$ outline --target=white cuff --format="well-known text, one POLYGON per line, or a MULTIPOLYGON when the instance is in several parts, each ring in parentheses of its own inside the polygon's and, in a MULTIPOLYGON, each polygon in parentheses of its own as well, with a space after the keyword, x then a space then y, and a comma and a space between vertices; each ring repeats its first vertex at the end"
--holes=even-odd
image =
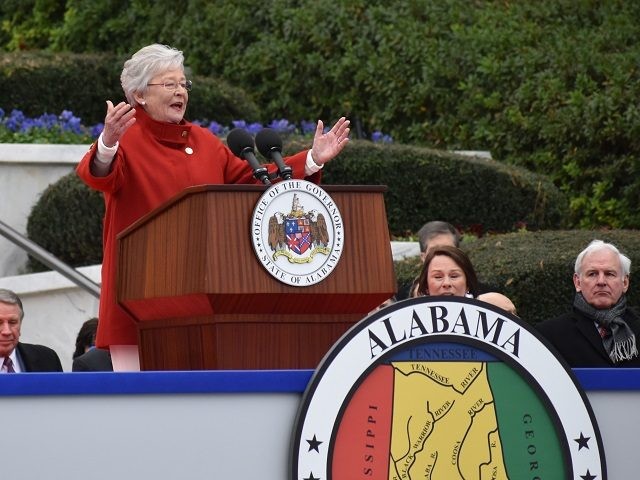
POLYGON ((103 137, 103 133, 101 133, 98 139, 97 144, 96 160, 101 163, 107 165, 111 163, 117 151, 119 145, 118 141, 113 147, 107 147, 104 142, 103 137))
POLYGON ((311 153, 312 150, 310 149, 307 154, 305 168, 305 176, 309 176, 319 171, 323 168, 323 165, 318 165, 313 159, 311 153))

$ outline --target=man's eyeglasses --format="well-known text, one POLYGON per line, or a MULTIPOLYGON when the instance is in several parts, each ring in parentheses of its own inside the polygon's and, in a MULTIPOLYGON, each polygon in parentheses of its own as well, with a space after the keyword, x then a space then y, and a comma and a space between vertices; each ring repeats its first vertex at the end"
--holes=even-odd
POLYGON ((161 83, 148 83, 147 86, 162 86, 168 91, 174 92, 180 87, 190 92, 192 88, 192 80, 187 80, 183 82, 168 81, 161 83))

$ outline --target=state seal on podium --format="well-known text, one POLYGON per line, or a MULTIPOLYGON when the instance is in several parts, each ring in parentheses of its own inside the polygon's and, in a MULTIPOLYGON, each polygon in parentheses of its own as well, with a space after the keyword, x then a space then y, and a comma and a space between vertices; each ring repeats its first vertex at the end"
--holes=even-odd
POLYGON ((254 209, 251 221, 251 234, 254 250, 259 261, 268 272, 279 281, 292 286, 305 287, 321 282, 334 270, 341 256, 344 242, 344 227, 340 211, 331 197, 320 186, 304 180, 287 180, 270 186, 259 199, 254 209))

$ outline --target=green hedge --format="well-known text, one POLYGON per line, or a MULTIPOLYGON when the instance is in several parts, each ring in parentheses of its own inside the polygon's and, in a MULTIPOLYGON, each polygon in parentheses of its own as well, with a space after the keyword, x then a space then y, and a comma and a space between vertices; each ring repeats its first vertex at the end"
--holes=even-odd
MULTIPOLYGON (((110 99, 115 103, 125 100, 120 83, 120 75, 125 57, 109 54, 69 54, 45 52, 29 52, 25 53, 0 53, 0 89, 4 92, 0 99, 0 106, 7 114, 13 109, 21 110, 28 117, 36 117, 45 112, 58 114, 64 110, 71 110, 87 126, 103 122, 106 111, 105 100, 110 99)), ((234 120, 256 121, 259 117, 259 111, 255 103, 245 91, 226 82, 202 76, 195 76, 186 117, 196 120, 214 120, 226 126, 234 120)))
MULTIPOLYGON (((328 121, 347 114, 362 131, 382 130, 403 144, 420 144, 440 149, 490 150, 495 158, 546 174, 571 197, 569 221, 580 227, 640 228, 640 105, 640 70, 637 65, 640 54, 640 1, 549 0, 502 2, 455 0, 392 2, 384 0, 345 0, 338 2, 300 0, 212 2, 205 0, 174 2, 108 0, 53 2, 6 0, 0 4, 3 20, 0 41, 4 48, 14 50, 40 48, 80 52, 116 52, 124 58, 146 44, 159 41, 185 50, 188 64, 200 75, 221 77, 251 93, 258 104, 262 119, 286 118, 292 121, 320 118, 328 121)), ((83 81, 66 84, 69 102, 83 89, 94 90, 98 84, 83 81)))
MULTIPOLYGON (((640 282, 636 278, 640 272, 640 232, 631 230, 592 231, 578 230, 561 231, 522 232, 492 235, 470 240, 466 237, 461 246, 470 256, 481 283, 491 289, 505 294, 514 301, 520 317, 532 324, 559 315, 570 310, 575 291, 572 278, 575 260, 578 254, 595 238, 613 243, 632 260, 631 281, 627 296, 631 306, 640 307, 640 282)), ((407 285, 419 273, 420 263, 419 256, 396 262, 396 273, 399 286, 407 285)))
MULTIPOLYGON (((90 189, 72 172, 49 186, 42 194, 30 212, 27 224, 27 236, 36 243, 70 266, 75 267, 98 264, 102 262, 102 222, 105 210, 102 193, 90 189)), ((50 270, 30 256, 26 269, 36 272, 50 270)))
POLYGON ((385 196, 389 228, 392 235, 401 236, 414 233, 429 219, 445 219, 463 231, 469 231, 479 234, 490 232, 506 232, 525 227, 535 229, 564 228, 569 206, 566 197, 546 177, 534 174, 522 168, 509 166, 487 159, 470 157, 424 148, 401 145, 384 145, 363 141, 353 141, 341 154, 339 158, 328 164, 323 175, 323 182, 330 184, 385 184, 389 189, 385 196))
POLYGON ((116 57, 106 54, 90 54, 72 55, 41 52, 39 53, 0 53, 0 88, 4 92, 0 100, 0 106, 7 114, 14 109, 21 110, 26 116, 37 117, 46 112, 58 114, 64 110, 70 110, 87 125, 103 122, 106 111, 106 100, 111 99, 115 102, 123 99, 122 90, 119 85, 119 70, 116 57))
MULTIPOLYGON (((325 184, 360 185, 386 184, 388 188, 385 199, 389 228, 392 235, 401 236, 415 233, 427 219, 446 219, 464 231, 479 233, 512 231, 525 226, 531 229, 562 228, 567 209, 567 198, 545 178, 517 167, 506 166, 497 162, 415 147, 377 144, 367 141, 352 141, 339 157, 326 166, 323 178, 325 184)), ((101 220, 104 214, 101 195, 88 189, 72 172, 47 188, 33 208, 28 220, 27 229, 28 237, 72 266, 88 265, 101 262, 97 248, 101 245, 101 220)), ((291 153, 307 147, 309 140, 287 139, 285 151, 291 153)), ((31 263, 32 270, 42 268, 31 263)))

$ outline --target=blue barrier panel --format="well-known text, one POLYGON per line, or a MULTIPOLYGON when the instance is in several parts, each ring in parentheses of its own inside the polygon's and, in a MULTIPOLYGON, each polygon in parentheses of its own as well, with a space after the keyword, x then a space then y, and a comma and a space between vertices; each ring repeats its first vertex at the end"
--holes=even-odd
MULTIPOLYGON (((0 382, 0 396, 49 395, 85 395, 182 394, 221 393, 303 393, 313 373, 313 370, 270 370, 258 371, 240 370, 238 371, 199 371, 92 373, 83 372, 71 373, 31 373, 12 375, 2 375, 0 382)), ((586 391, 627 391, 640 390, 640 369, 573 369, 578 381, 586 391)))

